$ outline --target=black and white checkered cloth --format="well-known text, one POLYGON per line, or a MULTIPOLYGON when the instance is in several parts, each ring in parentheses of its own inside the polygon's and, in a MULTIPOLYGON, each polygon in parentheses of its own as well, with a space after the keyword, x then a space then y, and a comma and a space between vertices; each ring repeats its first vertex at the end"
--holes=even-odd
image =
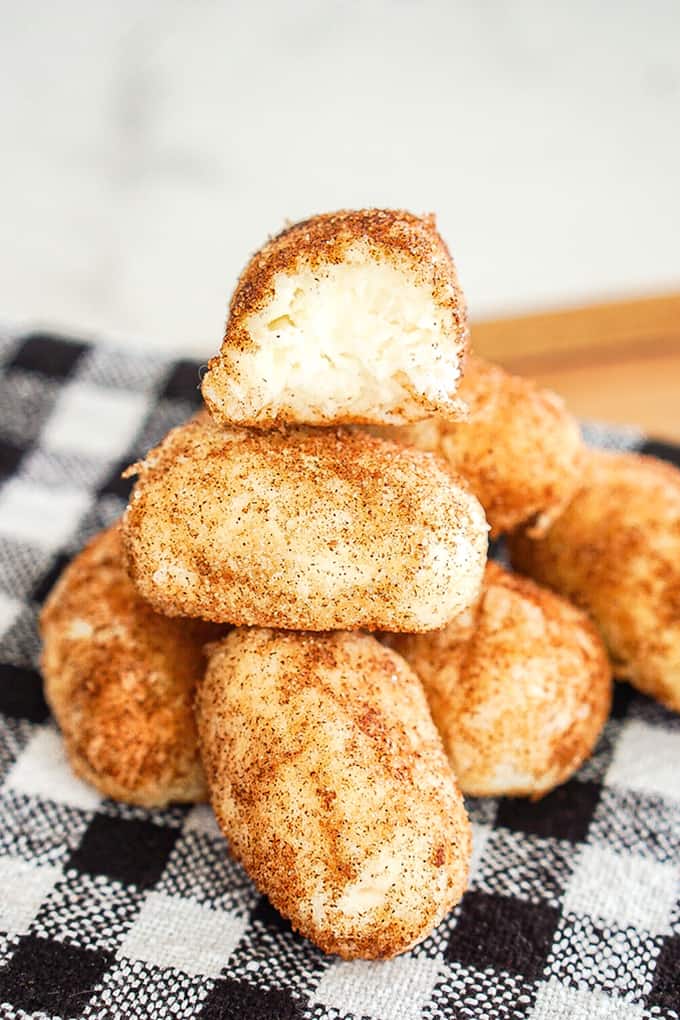
MULTIPOLYGON (((128 488, 119 471, 190 414, 199 401, 197 363, 137 355, 43 334, 0 337, 0 941, 0 1016, 8 1018, 186 1018, 434 1020, 440 1018, 623 1020, 680 1016, 680 910, 677 866, 680 856, 680 719, 619 684, 613 712, 594 755, 575 778, 536 804, 523 800, 469 800, 475 847, 471 887, 460 904, 429 938, 410 953, 386 963, 344 962, 327 957, 292 932, 233 861, 207 807, 146 811, 107 801, 71 775, 42 694, 36 624, 40 604, 66 562, 89 536, 120 515, 128 488)), ((677 458, 677 449, 647 442, 636 431, 592 428, 589 440, 677 458)))

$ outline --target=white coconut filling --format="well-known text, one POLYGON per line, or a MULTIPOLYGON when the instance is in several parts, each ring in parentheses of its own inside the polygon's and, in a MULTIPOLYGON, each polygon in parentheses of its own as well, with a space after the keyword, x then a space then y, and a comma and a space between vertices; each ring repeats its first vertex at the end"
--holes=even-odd
POLYGON ((220 404, 226 399, 242 408, 243 417, 255 417, 263 410, 275 413, 280 407, 293 408, 299 415, 331 417, 346 412, 349 405, 353 414, 375 417, 377 410, 387 418, 402 405, 424 400, 440 405, 450 402, 459 382, 459 346, 452 338, 452 314, 436 303, 429 288, 415 282, 411 275, 388 263, 368 262, 364 259, 345 262, 316 271, 304 270, 292 276, 281 273, 274 279, 275 294, 264 310, 246 320, 245 325, 256 349, 229 352, 229 370, 220 373, 217 387, 207 378, 205 394, 220 404))

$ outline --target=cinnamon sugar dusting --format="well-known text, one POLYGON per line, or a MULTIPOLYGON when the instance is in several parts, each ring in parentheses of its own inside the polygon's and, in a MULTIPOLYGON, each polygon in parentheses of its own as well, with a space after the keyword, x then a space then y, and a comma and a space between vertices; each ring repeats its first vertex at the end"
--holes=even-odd
POLYGON ((347 210, 317 215, 289 226, 269 240, 249 261, 238 282, 231 300, 224 343, 244 350, 252 343, 242 324, 244 319, 264 307, 274 293, 273 280, 278 272, 293 276, 302 262, 315 270, 326 264, 336 265, 343 262, 349 249, 357 243, 365 245, 376 260, 406 260, 420 281, 431 284, 435 297, 450 306, 457 328, 463 333, 468 325, 464 298, 456 277, 452 275, 452 264, 449 250, 436 228, 435 215, 418 216, 404 210, 380 209, 355 210, 347 210))

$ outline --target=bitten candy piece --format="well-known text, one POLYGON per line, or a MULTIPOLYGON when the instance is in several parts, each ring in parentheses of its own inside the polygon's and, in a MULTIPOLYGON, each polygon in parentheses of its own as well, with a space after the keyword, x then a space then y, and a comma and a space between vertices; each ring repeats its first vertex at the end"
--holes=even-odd
POLYGON ((617 672, 644 693, 655 698, 674 711, 680 711, 680 471, 673 466, 651 457, 625 453, 590 452, 582 476, 582 487, 544 537, 537 541, 522 533, 513 538, 511 550, 514 566, 569 598, 587 610, 599 628, 610 651, 617 672))
POLYGON ((216 422, 267 428, 280 423, 321 425, 356 423, 401 423, 419 420, 436 413, 457 417, 462 408, 455 396, 467 343, 466 308, 450 253, 435 227, 434 216, 419 217, 403 211, 370 209, 323 214, 293 225, 268 242, 253 257, 241 275, 231 301, 225 336, 219 356, 212 358, 202 384, 203 397, 216 422))
POLYGON ((541 796, 569 777, 591 753, 609 713, 611 700, 611 672, 604 644, 585 614, 558 596, 526 579, 511 574, 492 561, 488 563, 480 601, 442 630, 428 635, 399 635, 387 639, 407 660, 424 684, 434 720, 442 736, 451 763, 463 792, 479 796, 541 796))
POLYGON ((454 471, 464 477, 483 506, 494 537, 526 524, 534 535, 543 532, 565 507, 580 483, 580 471, 584 451, 577 422, 569 413, 560 397, 548 390, 539 388, 533 381, 508 373, 501 368, 476 357, 469 357, 459 393, 469 408, 469 419, 463 422, 451 422, 438 418, 399 429, 393 437, 441 455, 454 471))
POLYGON ((115 525, 95 537, 65 570, 45 603, 40 620, 43 641, 42 664, 47 699, 62 731, 69 759, 74 771, 108 797, 148 807, 163 806, 172 801, 205 801, 207 794, 198 748, 192 705, 195 686, 206 665, 202 645, 220 634, 215 626, 194 620, 164 619, 143 602, 125 572, 119 526, 115 525))
POLYGON ((253 629, 234 631, 212 649, 208 670, 198 692, 196 706, 200 740, 213 809, 234 854, 275 907, 304 935, 326 951, 350 959, 392 957, 425 938, 461 897, 467 883, 471 843, 470 828, 461 797, 427 707, 421 685, 404 661, 369 635, 338 632, 318 635, 253 629))
POLYGON ((487 527, 480 504, 433 456, 359 433, 304 429, 285 431, 221 430, 205 416, 176 429, 134 469, 139 475, 123 520, 130 573, 142 596, 167 615, 199 616, 214 621, 305 630, 352 629, 426 630, 442 625, 477 597, 487 549, 487 527))

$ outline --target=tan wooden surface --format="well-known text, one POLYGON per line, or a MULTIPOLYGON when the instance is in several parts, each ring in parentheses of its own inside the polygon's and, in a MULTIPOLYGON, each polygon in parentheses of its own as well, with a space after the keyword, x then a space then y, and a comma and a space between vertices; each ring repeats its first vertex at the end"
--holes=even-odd
POLYGON ((563 395, 574 413, 580 417, 641 426, 648 435, 680 442, 680 293, 628 302, 619 302, 520 317, 472 323, 472 342, 474 351, 517 373, 533 377, 563 395))

